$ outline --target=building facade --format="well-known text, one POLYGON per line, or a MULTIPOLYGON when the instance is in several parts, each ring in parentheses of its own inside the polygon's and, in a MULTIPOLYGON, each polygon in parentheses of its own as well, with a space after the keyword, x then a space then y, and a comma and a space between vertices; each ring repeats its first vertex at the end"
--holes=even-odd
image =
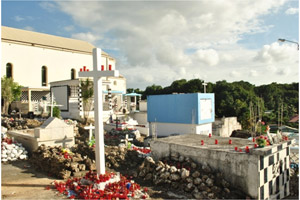
MULTIPOLYGON (((89 69, 92 69, 92 49, 95 48, 92 44, 84 41, 29 31, 2 26, 2 34, 1 38, 2 44, 1 75, 13 78, 14 81, 23 86, 22 90, 21 103, 20 109, 22 113, 33 112, 37 114, 41 114, 41 103, 45 101, 50 102, 50 82, 55 82, 65 80, 74 80, 78 78, 78 71, 85 66, 89 69)), ((110 77, 107 79, 112 79, 110 87, 123 92, 126 93, 126 79, 121 76, 116 78, 110 77)), ((114 70, 116 66, 116 60, 106 53, 102 51, 102 65, 105 70, 114 70)))

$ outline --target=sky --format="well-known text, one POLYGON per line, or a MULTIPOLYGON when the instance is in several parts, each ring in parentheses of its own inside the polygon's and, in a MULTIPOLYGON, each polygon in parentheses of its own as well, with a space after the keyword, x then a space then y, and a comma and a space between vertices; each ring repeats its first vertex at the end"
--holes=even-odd
POLYGON ((198 78, 208 82, 214 82, 224 80, 231 82, 243 80, 256 85, 268 84, 273 82, 284 83, 299 82, 299 57, 296 43, 284 42, 278 42, 279 37, 295 42, 299 42, 299 0, 235 0, 161 1, 144 1, 138 0, 126 1, 122 0, 116 1, 78 1, 2 1, 1 10, 2 25, 76 39, 84 40, 105 51, 117 60, 116 67, 127 80, 127 87, 143 89, 154 84, 164 87, 170 85, 174 80, 183 79, 188 80, 198 78))

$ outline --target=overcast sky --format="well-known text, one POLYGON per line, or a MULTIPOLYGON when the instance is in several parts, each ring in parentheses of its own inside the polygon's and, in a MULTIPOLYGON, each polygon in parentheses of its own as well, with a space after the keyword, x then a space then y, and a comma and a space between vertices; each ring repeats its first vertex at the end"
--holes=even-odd
POLYGON ((184 78, 188 80, 198 78, 211 82, 222 80, 230 82, 244 80, 256 85, 267 84, 273 82, 285 83, 298 82, 299 77, 297 44, 277 42, 279 37, 298 42, 299 25, 298 0, 200 0, 198 1, 41 1, 2 1, 2 25, 84 40, 89 42, 107 52, 117 60, 117 67, 127 80, 127 87, 143 89, 147 86, 154 84, 163 86, 168 86, 175 80, 184 78))

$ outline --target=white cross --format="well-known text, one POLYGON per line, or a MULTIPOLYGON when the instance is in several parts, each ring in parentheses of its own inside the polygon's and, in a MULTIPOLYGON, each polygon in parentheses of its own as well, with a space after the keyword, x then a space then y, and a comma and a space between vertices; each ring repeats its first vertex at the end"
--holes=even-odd
POLYGON ((78 73, 80 78, 81 77, 93 77, 94 87, 94 108, 95 130, 95 141, 96 147, 95 151, 96 163, 97 174, 105 174, 105 162, 104 141, 103 118, 103 113, 102 90, 102 77, 118 77, 120 73, 116 70, 105 71, 101 71, 101 49, 97 48, 93 48, 93 71, 82 71, 82 70, 78 73))
POLYGON ((89 142, 90 142, 92 137, 93 131, 93 129, 95 129, 94 125, 93 127, 92 124, 91 124, 88 126, 84 127, 85 130, 89 130, 89 142))
POLYGON ((132 138, 128 138, 128 134, 127 133, 125 139, 121 139, 121 142, 125 142, 126 149, 128 146, 128 141, 132 141, 134 139, 132 138))
POLYGON ((53 117, 53 108, 54 106, 61 107, 64 105, 58 105, 54 103, 54 95, 52 91, 51 102, 51 103, 47 105, 51 107, 50 114, 51 112, 50 116, 53 117))

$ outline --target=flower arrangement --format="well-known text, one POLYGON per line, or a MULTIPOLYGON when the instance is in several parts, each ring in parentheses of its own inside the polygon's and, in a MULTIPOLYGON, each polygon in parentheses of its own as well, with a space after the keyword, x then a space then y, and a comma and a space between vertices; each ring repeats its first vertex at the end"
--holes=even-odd
POLYGON ((256 143, 257 143, 259 147, 265 147, 267 144, 268 146, 267 137, 260 137, 256 139, 256 143))
POLYGON ((133 150, 143 153, 143 154, 147 154, 151 153, 151 150, 146 148, 142 148, 134 146, 133 145, 133 150))
POLYGON ((72 158, 71 155, 73 154, 69 149, 65 148, 63 148, 61 153, 60 154, 64 156, 65 159, 71 159, 72 158))
POLYGON ((61 193, 67 195, 71 199, 125 199, 129 199, 129 197, 135 197, 136 194, 141 194, 143 195, 137 198, 143 198, 143 199, 148 197, 147 192, 148 188, 144 188, 144 194, 141 193, 141 191, 136 191, 141 189, 139 184, 134 183, 134 181, 130 181, 124 176, 120 175, 120 181, 112 183, 107 183, 103 190, 97 188, 97 184, 108 181, 116 175, 113 173, 108 173, 98 176, 96 172, 90 171, 84 177, 80 178, 76 178, 70 179, 65 182, 54 182, 55 188, 61 193))

